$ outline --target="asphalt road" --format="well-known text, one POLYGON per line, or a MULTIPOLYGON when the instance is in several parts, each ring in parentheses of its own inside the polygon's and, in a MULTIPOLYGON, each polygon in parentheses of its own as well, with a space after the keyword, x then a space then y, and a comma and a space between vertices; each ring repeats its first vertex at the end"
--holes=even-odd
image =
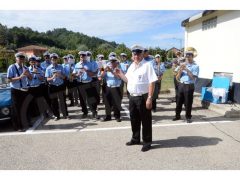
MULTIPOLYGON (((44 169, 60 169, 121 170, 133 170, 137 169, 148 170, 152 169, 157 170, 169 169, 172 170, 209 170, 240 169, 240 119, 227 119, 216 113, 194 106, 193 111, 193 124, 187 124, 184 120, 184 111, 182 120, 174 122, 170 120, 174 117, 175 104, 171 102, 172 95, 161 95, 158 105, 158 111, 153 114, 153 140, 152 149, 144 153, 140 151, 142 146, 138 145, 129 147, 124 144, 130 140, 131 133, 128 110, 127 99, 123 100, 122 122, 117 122, 114 120, 107 122, 101 122, 100 120, 80 119, 81 113, 79 107, 70 108, 71 120, 63 119, 57 121, 49 120, 45 120, 35 129, 29 129, 26 133, 13 132, 9 126, 1 127, 0 140, 0 169, 22 169, 27 170, 44 169)), ((104 116, 104 105, 99 106, 99 115, 104 116)))

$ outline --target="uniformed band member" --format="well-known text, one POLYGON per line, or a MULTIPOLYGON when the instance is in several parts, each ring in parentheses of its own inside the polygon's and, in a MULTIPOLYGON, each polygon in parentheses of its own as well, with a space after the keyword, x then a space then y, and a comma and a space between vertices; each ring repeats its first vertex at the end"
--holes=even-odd
MULTIPOLYGON (((122 70, 125 75, 127 71, 132 62, 131 61, 127 59, 127 55, 126 53, 122 53, 120 54, 121 60, 121 61, 120 65, 122 70)), ((122 82, 121 85, 120 89, 121 91, 121 99, 123 99, 124 87, 126 84, 127 83, 122 82)), ((129 93, 127 90, 127 94, 129 98, 129 93)))
POLYGON ((86 118, 88 114, 87 103, 92 113, 92 118, 97 119, 99 118, 97 114, 97 110, 98 98, 97 100, 96 95, 97 93, 96 88, 93 87, 91 83, 92 81, 92 76, 96 75, 95 74, 96 69, 94 67, 91 62, 87 61, 87 55, 85 51, 81 51, 79 52, 80 58, 80 62, 78 62, 75 66, 73 73, 76 76, 77 80, 77 86, 79 94, 80 102, 82 108, 82 112, 83 112, 82 118, 86 118))
POLYGON ((73 77, 73 73, 75 65, 75 60, 73 55, 69 54, 69 55, 63 57, 64 61, 64 63, 62 65, 65 73, 66 79, 65 78, 65 83, 67 90, 67 95, 70 101, 70 105, 68 106, 75 106, 73 105, 78 104, 78 98, 76 85, 76 80, 74 76, 73 77))
POLYGON ((160 94, 161 86, 161 82, 163 74, 166 70, 164 64, 165 63, 161 63, 161 57, 158 53, 157 55, 156 53, 155 58, 152 62, 153 67, 156 74, 158 78, 158 79, 155 83, 155 87, 153 96, 152 105, 152 111, 155 112, 156 112, 157 105, 156 101, 158 98, 159 92, 160 94))
POLYGON ((41 63, 41 66, 44 72, 45 72, 48 66, 51 65, 50 53, 49 52, 45 52, 43 55, 44 59, 44 62, 41 63))
POLYGON ((117 122, 121 122, 120 116, 121 106, 121 95, 120 88, 122 81, 119 76, 115 73, 115 69, 118 68, 120 68, 116 57, 112 56, 111 56, 109 60, 108 66, 101 72, 101 77, 105 79, 107 85, 105 91, 103 95, 105 107, 106 116, 103 120, 103 121, 107 121, 111 120, 111 114, 112 108, 114 112, 114 116, 117 121, 117 122))
POLYGON ((16 62, 16 63, 9 66, 7 73, 7 78, 9 79, 10 83, 11 90, 12 108, 12 118, 11 118, 14 129, 18 131, 25 131, 28 127, 29 125, 27 119, 27 113, 28 103, 27 99, 29 86, 29 80, 32 80, 32 76, 29 71, 27 67, 23 65, 27 56, 23 53, 20 52, 15 54, 16 62))
POLYGON ((174 80, 175 94, 175 99, 172 100, 172 102, 176 102, 177 101, 178 83, 179 83, 176 79, 177 71, 176 71, 179 67, 179 66, 182 62, 183 64, 185 60, 183 56, 182 58, 182 52, 180 51, 179 50, 176 54, 177 58, 172 62, 172 71, 174 76, 174 80))
POLYGON ((63 117, 65 118, 69 118, 68 116, 68 112, 66 102, 65 90, 64 79, 66 78, 65 75, 63 67, 59 64, 58 65, 58 60, 59 56, 55 53, 54 53, 50 55, 51 61, 52 64, 46 68, 45 77, 46 77, 49 84, 49 94, 51 101, 51 107, 54 115, 54 119, 57 120, 61 119, 60 118, 59 104, 60 102, 61 112, 63 113, 63 117))
POLYGON ((127 89, 130 93, 129 106, 130 115, 132 131, 132 137, 130 141, 125 144, 129 146, 132 145, 140 144, 140 140, 141 124, 142 122, 142 132, 143 146, 141 150, 144 152, 150 150, 151 146, 152 138, 152 116, 151 112, 152 104, 152 99, 154 88, 154 82, 158 79, 151 64, 144 60, 143 53, 143 47, 135 45, 131 49, 133 62, 130 66, 125 76, 121 70, 116 70, 116 72, 127 84, 127 89))
POLYGON ((30 108, 28 108, 28 115, 29 125, 31 126, 34 124, 30 121, 31 117, 35 117, 40 115, 41 113, 38 106, 38 100, 43 96, 41 84, 44 79, 44 74, 42 70, 38 67, 36 65, 37 57, 34 55, 33 55, 28 58, 28 60, 30 65, 28 69, 29 69, 29 71, 32 76, 32 80, 29 81, 29 93, 32 97, 32 100, 29 105, 30 108))
POLYGON ((149 51, 147 48, 144 48, 143 53, 144 60, 150 62, 153 60, 153 57, 150 56, 149 51))
POLYGON ((180 115, 182 110, 182 106, 184 103, 186 113, 185 116, 188 124, 192 122, 191 117, 192 117, 191 113, 193 100, 194 89, 194 85, 195 81, 198 76, 199 72, 199 67, 193 60, 194 57, 196 57, 196 51, 194 48, 190 47, 186 49, 185 55, 186 63, 184 63, 180 65, 178 70, 177 71, 176 79, 179 81, 176 108, 176 114, 174 119, 172 120, 175 121, 181 119, 180 115))

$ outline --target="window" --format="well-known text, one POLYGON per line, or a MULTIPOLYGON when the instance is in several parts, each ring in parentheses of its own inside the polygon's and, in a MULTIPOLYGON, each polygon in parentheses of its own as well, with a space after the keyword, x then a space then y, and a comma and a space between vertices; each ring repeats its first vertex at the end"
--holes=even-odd
POLYGON ((216 27, 217 25, 217 17, 215 17, 210 19, 209 19, 202 22, 202 29, 203 31, 211 29, 216 27))

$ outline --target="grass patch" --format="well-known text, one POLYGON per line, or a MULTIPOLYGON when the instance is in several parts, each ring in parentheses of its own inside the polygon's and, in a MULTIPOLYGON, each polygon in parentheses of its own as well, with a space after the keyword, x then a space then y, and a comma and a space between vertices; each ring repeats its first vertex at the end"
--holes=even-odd
POLYGON ((168 69, 164 72, 161 84, 161 91, 169 90, 170 88, 174 88, 173 73, 171 68, 169 69, 168 69))

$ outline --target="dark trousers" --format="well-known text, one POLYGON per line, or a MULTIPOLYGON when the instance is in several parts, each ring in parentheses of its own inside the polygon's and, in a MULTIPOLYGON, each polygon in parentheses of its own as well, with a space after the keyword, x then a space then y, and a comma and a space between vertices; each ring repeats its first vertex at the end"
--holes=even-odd
POLYGON ((48 111, 52 111, 51 106, 51 101, 49 95, 49 88, 47 84, 48 83, 45 83, 40 85, 42 93, 43 96, 47 104, 48 105, 46 109, 48 109, 48 111))
POLYGON ((151 143, 152 141, 152 117, 151 110, 146 109, 146 102, 148 95, 149 94, 146 94, 142 96, 133 97, 135 96, 130 96, 129 103, 129 107, 131 123, 132 131, 132 140, 135 141, 140 141, 141 124, 142 122, 142 138, 144 143, 151 143))
POLYGON ((60 104, 61 111, 63 115, 64 116, 68 116, 68 112, 66 102, 66 97, 65 92, 66 88, 64 84, 59 86, 50 85, 49 88, 49 93, 51 101, 51 106, 53 113, 56 117, 60 117, 59 104, 60 104))
POLYGON ((177 103, 178 90, 178 87, 179 83, 176 78, 176 76, 174 76, 174 80, 175 94, 175 99, 177 103))
POLYGON ((29 124, 28 125, 27 113, 29 105, 32 99, 29 94, 28 92, 23 91, 11 88, 11 92, 12 108, 12 115, 11 119, 13 126, 14 129, 16 130, 20 130, 27 129, 29 124))
POLYGON ((78 86, 77 84, 79 94, 80 104, 82 108, 82 112, 85 114, 88 114, 87 103, 92 113, 96 113, 97 106, 98 100, 96 96, 97 94, 96 88, 93 87, 91 82, 89 83, 78 83, 78 86))
POLYGON ((67 89, 67 95, 71 103, 71 105, 74 105, 74 101, 77 105, 78 101, 78 97, 77 84, 76 80, 71 81, 67 80, 65 82, 67 89))
POLYGON ((97 78, 93 78, 93 79, 91 83, 93 88, 95 88, 97 93, 96 96, 97 101, 97 105, 101 104, 100 103, 100 82, 97 78))
POLYGON ((187 84, 179 83, 178 88, 177 100, 176 107, 176 117, 180 117, 180 115, 182 110, 182 106, 184 103, 186 113, 185 117, 188 119, 191 119, 192 116, 191 113, 193 101, 194 88, 194 84, 187 84))
POLYGON ((161 81, 156 81, 155 83, 155 87, 153 95, 152 105, 152 109, 155 110, 156 110, 157 105, 156 101, 158 98, 159 92, 160 94, 161 86, 161 81))
POLYGON ((106 116, 111 116, 111 111, 113 107, 114 114, 114 117, 119 118, 120 118, 121 104, 121 96, 120 87, 110 88, 111 87, 106 87, 106 90, 104 96, 105 100, 104 100, 106 116))
MULTIPOLYGON (((124 87, 127 87, 125 86, 126 84, 123 80, 120 87, 121 95, 121 99, 123 99, 124 91, 124 87)), ((127 92, 127 97, 129 98, 130 95, 128 91, 127 92)))
POLYGON ((41 113, 39 108, 38 107, 38 102, 37 104, 38 98, 42 97, 42 91, 41 86, 38 87, 30 87, 28 93, 29 91, 29 93, 32 97, 32 99, 29 105, 28 112, 27 114, 28 118, 29 124, 31 124, 31 121, 30 121, 32 117, 35 117, 40 115, 40 113, 41 113))

